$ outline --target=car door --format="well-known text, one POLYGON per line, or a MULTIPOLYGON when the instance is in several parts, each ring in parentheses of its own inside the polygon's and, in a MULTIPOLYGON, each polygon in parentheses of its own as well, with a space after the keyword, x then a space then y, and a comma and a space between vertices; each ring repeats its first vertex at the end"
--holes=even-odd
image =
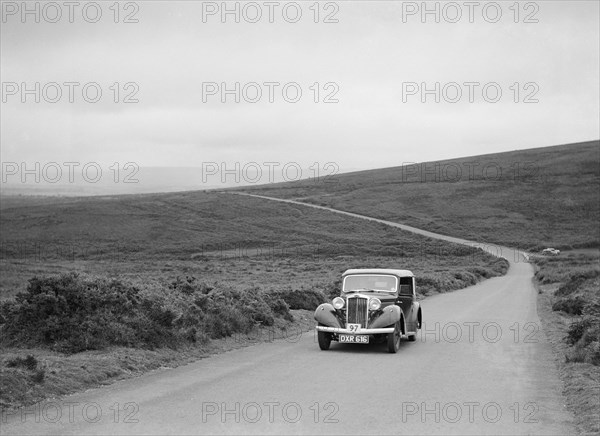
POLYGON ((416 313, 413 313, 414 309, 415 293, 413 277, 401 277, 398 296, 398 304, 404 313, 407 331, 415 331, 416 329, 415 321, 416 317, 416 313))

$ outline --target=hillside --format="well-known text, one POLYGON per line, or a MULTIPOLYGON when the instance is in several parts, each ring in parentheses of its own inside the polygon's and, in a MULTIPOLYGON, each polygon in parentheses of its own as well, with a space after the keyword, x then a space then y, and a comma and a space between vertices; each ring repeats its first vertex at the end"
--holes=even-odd
POLYGON ((28 279, 35 275, 73 271, 128 279, 145 284, 155 281, 166 283, 178 276, 192 275, 206 282, 219 282, 241 289, 257 286, 266 290, 313 288, 328 289, 346 268, 361 266, 390 266, 410 268, 430 282, 422 291, 456 289, 488 275, 501 274, 502 268, 493 257, 464 247, 439 242, 381 225, 300 206, 286 205, 253 198, 213 192, 185 192, 179 193, 103 197, 61 198, 14 198, 3 202, 0 217, 2 222, 0 251, 3 274, 0 283, 0 296, 8 297, 25 288, 28 279))
POLYGON ((600 241, 600 141, 587 142, 447 160, 336 175, 330 178, 239 188, 244 191, 264 195, 299 200, 398 222, 449 235, 528 249, 538 249, 544 247, 598 247, 600 241))

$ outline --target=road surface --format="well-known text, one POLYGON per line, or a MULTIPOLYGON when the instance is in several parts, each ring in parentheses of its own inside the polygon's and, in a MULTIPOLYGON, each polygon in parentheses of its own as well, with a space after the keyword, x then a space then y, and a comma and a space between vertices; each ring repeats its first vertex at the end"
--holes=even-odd
MULTIPOLYGON (((423 434, 558 435, 575 434, 572 417, 565 407, 561 383, 536 310, 536 292, 532 283, 533 269, 520 252, 482 244, 483 248, 508 258, 511 266, 506 276, 490 279, 466 289, 429 297, 421 302, 424 315, 424 326, 415 342, 403 342, 398 354, 387 353, 385 344, 332 344, 330 351, 320 351, 313 332, 221 354, 179 368, 160 371, 35 406, 3 417, 0 434, 354 434, 423 434)), ((377 221, 432 237, 470 245, 474 242, 440 235, 381 220, 377 221)))

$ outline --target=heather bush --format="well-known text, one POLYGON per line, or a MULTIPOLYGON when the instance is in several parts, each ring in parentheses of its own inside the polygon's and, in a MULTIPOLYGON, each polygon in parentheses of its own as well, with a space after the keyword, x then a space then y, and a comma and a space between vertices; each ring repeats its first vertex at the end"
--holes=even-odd
POLYGON ((37 369, 38 363, 37 359, 32 355, 27 355, 25 358, 21 357, 16 357, 7 361, 6 364, 7 367, 17 368, 21 367, 32 371, 37 369))
POLYGON ((582 288, 587 282, 594 279, 599 276, 600 272, 596 269, 592 269, 580 272, 571 275, 565 283, 559 287, 559 288, 555 293, 556 296, 566 296, 576 292, 582 288))
POLYGON ((265 293, 257 288, 242 291, 226 288, 212 288, 190 276, 183 280, 179 278, 166 287, 142 289, 115 279, 87 278, 72 273, 54 277, 31 278, 25 292, 17 294, 14 300, 0 304, 0 330, 3 342, 14 345, 43 346, 66 352, 99 349, 112 345, 149 348, 164 347, 174 347, 183 343, 204 342, 212 338, 221 338, 240 332, 248 332, 257 325, 272 326, 277 317, 292 320, 288 305, 280 298, 265 293))
POLYGON ((585 362, 600 366, 600 303, 595 302, 585 306, 583 310, 583 316, 581 320, 572 324, 569 329, 567 337, 567 341, 573 346, 573 349, 567 357, 571 361, 585 362))
MULTIPOLYGON (((329 301, 328 300, 324 293, 316 289, 307 289, 293 290, 280 290, 271 293, 273 295, 281 299, 292 309, 315 310, 319 304, 329 301)), ((340 295, 338 290, 336 295, 340 295)))
POLYGON ((571 315, 581 315, 583 311, 584 306, 586 305, 586 301, 581 297, 576 297, 574 298, 566 298, 560 299, 555 301, 552 306, 552 310, 557 311, 561 311, 571 315))

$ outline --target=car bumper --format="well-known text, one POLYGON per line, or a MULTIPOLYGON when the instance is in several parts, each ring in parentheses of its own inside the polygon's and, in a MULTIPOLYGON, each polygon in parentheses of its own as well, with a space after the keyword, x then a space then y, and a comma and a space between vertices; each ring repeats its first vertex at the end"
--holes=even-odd
POLYGON ((384 334, 393 333, 395 329, 394 327, 380 328, 375 328, 371 329, 363 328, 358 332, 350 331, 349 329, 343 328, 332 327, 324 326, 316 326, 316 330, 324 332, 340 334, 361 335, 365 335, 384 334))

